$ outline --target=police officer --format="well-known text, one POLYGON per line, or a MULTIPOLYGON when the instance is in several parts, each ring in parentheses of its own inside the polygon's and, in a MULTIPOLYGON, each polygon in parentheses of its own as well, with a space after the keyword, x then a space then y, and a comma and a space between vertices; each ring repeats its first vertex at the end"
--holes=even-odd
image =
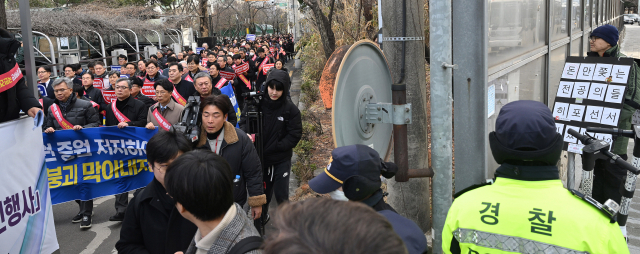
POLYGON ((427 252, 427 241, 419 227, 412 221, 397 214, 391 206, 384 201, 385 194, 381 188, 381 175, 387 178, 393 177, 397 171, 397 166, 393 163, 383 161, 375 150, 366 145, 358 144, 336 148, 332 152, 330 162, 323 172, 309 181, 309 187, 314 191, 321 194, 329 194, 333 200, 352 201, 364 203, 387 218, 396 232, 403 239, 409 254, 421 254, 427 252))
POLYGON ((458 194, 448 213, 442 235, 442 248, 445 253, 494 253, 498 252, 545 253, 629 253, 625 240, 620 229, 604 212, 575 196, 568 190, 563 187, 556 164, 560 157, 563 146, 563 138, 556 130, 552 114, 548 107, 537 101, 516 101, 507 104, 502 108, 496 121, 496 131, 489 133, 489 142, 495 161, 501 165, 495 172, 495 183, 474 189, 462 194, 458 194))

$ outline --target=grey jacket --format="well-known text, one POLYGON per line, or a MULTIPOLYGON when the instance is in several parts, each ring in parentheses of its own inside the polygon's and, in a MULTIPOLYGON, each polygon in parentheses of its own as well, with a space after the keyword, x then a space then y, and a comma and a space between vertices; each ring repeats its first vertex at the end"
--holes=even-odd
MULTIPOLYGON (((70 123, 74 125, 79 125, 85 128, 99 127, 100 122, 101 118, 92 105, 90 101, 82 99, 79 99, 73 95, 68 99, 72 100, 67 108, 67 112, 62 112, 63 117, 70 123)), ((51 107, 49 107, 47 116, 44 124, 43 125, 43 130, 52 127, 56 130, 62 130, 62 128, 52 113, 51 107)), ((59 102, 56 98, 55 104, 59 104, 59 102)))
MULTIPOLYGON (((210 254, 223 254, 228 252, 232 247, 243 239, 252 236, 260 236, 258 232, 254 226, 253 222, 244 211, 241 206, 234 202, 237 211, 236 215, 226 228, 225 227, 218 238, 211 247, 207 253, 210 254)), ((193 239, 185 254, 195 254, 197 251, 194 240, 193 239)), ((245 253, 252 254, 261 254, 263 250, 254 250, 245 253)))

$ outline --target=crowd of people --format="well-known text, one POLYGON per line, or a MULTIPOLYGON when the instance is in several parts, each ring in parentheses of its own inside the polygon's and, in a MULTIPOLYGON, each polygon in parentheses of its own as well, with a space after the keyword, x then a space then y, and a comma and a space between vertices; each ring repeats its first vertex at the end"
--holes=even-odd
MULTIPOLYGON (((292 151, 302 136, 301 112, 290 100, 291 79, 284 65, 291 54, 292 37, 286 36, 258 38, 255 42, 236 40, 210 48, 205 43, 201 52, 160 52, 149 59, 132 62, 124 54, 118 57, 121 72, 108 70, 102 62, 91 62, 85 71, 78 64, 64 66, 65 77, 51 79, 51 69, 42 66, 37 70, 41 94, 40 103, 29 95, 23 79, 6 91, 0 90, 0 108, 0 121, 18 118, 15 109, 21 109, 32 117, 43 107, 47 116, 43 128, 44 135, 62 130, 78 130, 103 126, 160 128, 146 146, 147 162, 155 177, 146 187, 137 191, 129 202, 128 193, 116 194, 114 221, 122 221, 120 238, 115 247, 121 253, 417 253, 427 253, 427 242, 422 229, 412 221, 400 215, 385 200, 386 192, 381 188, 383 179, 393 177, 399 169, 394 163, 384 162, 375 150, 365 145, 351 145, 334 149, 327 167, 309 182, 309 187, 318 194, 328 194, 331 198, 314 198, 294 203, 288 202, 292 151), (197 98, 200 133, 192 141, 171 126, 181 122, 187 99, 197 98), (264 93, 259 102, 263 118, 262 133, 250 133, 243 95, 250 91, 264 93), (280 206, 274 219, 276 230, 265 237, 261 230, 270 219, 268 208, 273 195, 280 206), (152 84, 155 95, 150 97, 143 94, 142 89, 152 84), (221 92, 226 86, 235 91, 235 98, 221 92), (241 107, 240 119, 236 117, 233 100, 241 107), (255 146, 256 137, 262 138, 261 147, 255 146), (103 93, 113 92, 114 96, 110 101, 103 93), (99 88, 94 87, 96 79, 103 79, 99 88), (14 96, 18 102, 11 102, 7 96, 14 96)), ((557 166, 564 144, 562 135, 557 133, 552 113, 544 103, 532 101, 514 101, 503 106, 496 120, 496 130, 489 134, 490 147, 495 160, 501 165, 496 171, 493 184, 479 184, 458 192, 448 214, 441 239, 444 253, 490 253, 499 252, 544 253, 629 253, 625 240, 613 217, 607 216, 596 203, 612 199, 620 203, 619 177, 606 174, 620 174, 610 162, 602 160, 596 175, 599 185, 594 186, 594 199, 587 203, 563 187, 557 166)), ((591 38, 591 57, 620 57, 615 27, 606 25, 593 31, 591 38)), ((0 71, 8 72, 17 45, 1 29, 0 58, 5 61, 0 71)), ((79 211, 72 221, 80 224, 80 228, 91 228, 92 200, 77 200, 79 211)), ((615 153, 626 154, 626 150, 616 145, 615 153)), ((628 129, 627 122, 620 122, 628 129)))

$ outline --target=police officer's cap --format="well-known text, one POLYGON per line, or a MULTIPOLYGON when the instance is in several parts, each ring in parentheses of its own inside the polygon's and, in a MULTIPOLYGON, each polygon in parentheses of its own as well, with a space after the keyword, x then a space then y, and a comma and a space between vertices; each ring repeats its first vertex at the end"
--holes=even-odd
POLYGON ((534 101, 523 100, 509 103, 502 107, 496 121, 496 131, 489 133, 489 142, 495 161, 500 164, 507 163, 517 165, 555 165, 559 159, 562 151, 563 143, 562 135, 556 132, 554 119, 550 110, 547 106, 542 103, 534 101))
POLYGON ((381 175, 387 178, 393 177, 397 171, 397 167, 394 163, 384 162, 375 150, 365 145, 358 144, 349 146, 339 147, 333 150, 329 165, 325 168, 324 172, 309 181, 310 188, 317 193, 324 194, 331 192, 342 186, 345 196, 350 200, 361 201, 379 189, 381 185, 381 175))

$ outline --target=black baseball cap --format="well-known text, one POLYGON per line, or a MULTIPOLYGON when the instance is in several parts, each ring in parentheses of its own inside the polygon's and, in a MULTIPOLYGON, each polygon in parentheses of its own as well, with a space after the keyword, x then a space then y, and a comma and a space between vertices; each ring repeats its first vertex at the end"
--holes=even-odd
POLYGON ((378 153, 373 149, 365 145, 357 144, 334 149, 331 154, 332 156, 328 165, 323 172, 309 181, 310 188, 317 193, 324 194, 331 192, 342 187, 347 197, 352 200, 359 200, 351 197, 363 198, 379 189, 381 184, 380 174, 383 167, 383 162, 378 153))

